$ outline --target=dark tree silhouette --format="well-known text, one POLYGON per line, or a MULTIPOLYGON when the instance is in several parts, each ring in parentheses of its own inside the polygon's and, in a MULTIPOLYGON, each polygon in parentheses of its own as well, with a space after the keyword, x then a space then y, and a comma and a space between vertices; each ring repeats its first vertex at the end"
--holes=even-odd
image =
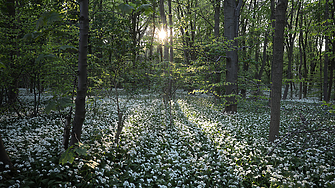
POLYGON ((284 42, 284 32, 286 21, 286 12, 288 0, 280 0, 277 5, 275 13, 275 32, 274 36, 273 55, 273 62, 272 81, 271 104, 271 118, 270 122, 269 141, 272 142, 277 138, 279 134, 280 114, 280 103, 281 99, 282 81, 283 64, 284 42))
POLYGON ((83 123, 85 119, 85 112, 86 114, 85 105, 85 101, 87 90, 87 55, 88 39, 89 23, 88 4, 88 0, 80 0, 80 15, 79 19, 80 23, 80 39, 79 44, 78 77, 78 81, 77 96, 75 102, 76 107, 75 110, 75 114, 71 136, 71 140, 70 145, 74 145, 75 143, 79 142, 81 138, 82 128, 83 123))

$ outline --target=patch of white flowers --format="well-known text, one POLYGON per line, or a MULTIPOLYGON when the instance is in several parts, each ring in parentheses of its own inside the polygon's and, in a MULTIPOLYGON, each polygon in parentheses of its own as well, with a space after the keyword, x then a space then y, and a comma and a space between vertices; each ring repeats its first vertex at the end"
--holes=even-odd
MULTIPOLYGON (((126 116, 125 125, 121 137, 120 147, 114 144, 114 138, 118 119, 116 106, 112 99, 108 98, 97 101, 95 105, 88 103, 88 110, 83 127, 82 140, 90 146, 88 150, 90 161, 76 158, 74 167, 67 165, 60 165, 53 160, 62 150, 62 138, 64 119, 45 116, 32 118, 16 119, 1 116, 2 124, 0 131, 8 153, 15 162, 15 167, 22 172, 29 171, 36 174, 35 182, 63 173, 70 178, 72 182, 63 182, 59 187, 70 187, 83 183, 97 187, 142 187, 155 186, 164 188, 171 187, 239 187, 260 186, 264 184, 281 185, 289 187, 334 187, 334 156, 324 154, 324 149, 314 145, 306 152, 295 152, 296 145, 300 146, 304 144, 299 142, 288 142, 285 148, 279 147, 269 156, 265 154, 275 146, 267 142, 268 126, 270 119, 269 113, 263 113, 253 114, 240 112, 234 115, 224 114, 213 105, 208 97, 193 97, 185 96, 181 93, 178 99, 171 103, 173 123, 169 124, 168 111, 160 98, 156 95, 147 94, 129 100, 125 97, 120 98, 121 103, 124 107, 126 116), (87 163, 95 166, 92 170, 90 181, 88 175, 80 172, 87 168, 87 163), (116 159, 117 149, 124 151, 123 158, 116 159), (40 169, 34 168, 40 163, 40 169), (253 182, 262 182, 253 186, 253 182)), ((284 115, 281 123, 287 130, 296 117, 290 116, 286 119, 284 115)), ((23 180, 14 178, 12 187, 19 187, 24 184, 23 180)), ((5 172, 0 173, 0 180, 4 178, 5 172)), ((284 109, 295 109, 287 104, 284 109)))

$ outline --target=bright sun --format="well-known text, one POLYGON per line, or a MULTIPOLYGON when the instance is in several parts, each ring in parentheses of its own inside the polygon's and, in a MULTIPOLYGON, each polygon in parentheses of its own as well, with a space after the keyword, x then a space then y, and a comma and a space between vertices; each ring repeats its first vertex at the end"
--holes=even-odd
POLYGON ((166 33, 163 29, 159 31, 161 32, 158 33, 159 38, 162 40, 164 40, 166 36, 166 33))

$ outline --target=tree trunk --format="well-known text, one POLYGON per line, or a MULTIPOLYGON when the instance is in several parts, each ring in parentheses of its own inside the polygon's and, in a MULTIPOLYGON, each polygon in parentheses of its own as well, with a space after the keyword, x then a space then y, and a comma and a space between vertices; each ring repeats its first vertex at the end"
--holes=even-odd
POLYGON ((228 50, 226 53, 226 82, 228 83, 226 87, 226 96, 225 98, 227 102, 224 111, 228 113, 237 113, 237 101, 236 96, 238 91, 237 84, 238 62, 238 58, 237 49, 238 43, 237 39, 235 39, 238 35, 238 29, 239 25, 238 25, 240 10, 241 5, 242 7, 242 0, 239 0, 238 6, 236 0, 224 0, 224 31, 225 39, 229 42, 228 50))
MULTIPOLYGON (((187 65, 190 65, 190 61, 189 46, 188 48, 189 44, 189 38, 186 34, 184 29, 183 26, 180 26, 179 28, 182 38, 183 46, 182 44, 184 55, 184 59, 187 65)), ((184 15, 181 8, 180 4, 181 3, 177 0, 177 5, 178 3, 177 10, 177 16, 178 20, 182 20, 180 19, 184 18, 184 15)))
POLYGON ((156 29, 156 24, 155 20, 156 16, 156 1, 154 1, 152 6, 154 11, 153 10, 152 18, 152 22, 153 26, 151 39, 150 43, 149 54, 149 59, 152 60, 153 60, 153 47, 155 35, 156 29))
POLYGON ((0 171, 1 173, 4 169, 5 171, 5 166, 8 165, 9 165, 10 170, 12 167, 13 169, 13 164, 12 164, 10 159, 9 156, 8 156, 3 143, 1 135, 0 136, 0 161, 4 164, 0 165, 0 171))
MULTIPOLYGON (((307 81, 306 83, 308 74, 307 63, 307 53, 306 55, 307 47, 306 49, 307 43, 308 33, 306 30, 305 35, 305 40, 302 41, 303 53, 303 66, 304 68, 303 75, 302 75, 304 80, 303 85, 303 89, 302 87, 303 93, 303 98, 306 98, 307 96, 307 81)), ((302 18, 302 20, 307 20, 304 18, 302 18)), ((304 24, 307 25, 309 24, 304 24)))
POLYGON ((257 75, 256 79, 261 80, 262 78, 262 77, 266 63, 267 59, 267 49, 268 37, 268 33, 265 33, 265 36, 263 48, 263 55, 262 64, 260 69, 257 75))
POLYGON ((300 58, 299 62, 300 62, 298 71, 299 81, 299 99, 302 99, 303 88, 302 85, 303 87, 302 80, 302 72, 303 56, 303 33, 302 26, 303 28, 302 21, 303 23, 302 16, 301 14, 300 24, 298 25, 300 25, 299 42, 299 54, 300 58))
MULTIPOLYGON (((215 13, 214 16, 214 35, 217 41, 218 39, 219 41, 220 33, 220 26, 219 28, 220 20, 220 12, 221 6, 220 8, 221 1, 219 0, 217 0, 212 3, 214 3, 213 5, 215 13)), ((221 96, 221 87, 219 86, 221 81, 220 64, 221 64, 219 60, 218 62, 214 62, 215 69, 214 67, 215 73, 213 74, 214 76, 214 83, 216 84, 213 89, 216 94, 214 95, 216 99, 221 96)))
POLYGON ((172 13, 172 9, 171 0, 168 0, 169 14, 169 19, 170 35, 170 52, 169 50, 170 54, 170 62, 173 62, 174 60, 173 44, 173 26, 172 13))
MULTIPOLYGON (((167 22, 165 13, 164 4, 164 0, 160 0, 159 8, 162 22, 163 26, 162 27, 164 30, 164 32, 168 33, 167 28, 167 22)), ((169 61, 169 52, 168 41, 168 37, 167 37, 163 39, 164 47, 164 56, 163 54, 164 61, 169 61)))
MULTIPOLYGON (((271 4, 270 6, 271 12, 270 16, 271 24, 271 28, 274 29, 275 29, 275 20, 274 22, 275 18, 275 0, 271 0, 271 4)), ((270 76, 271 74, 270 79, 272 84, 273 81, 273 57, 270 63, 271 65, 271 69, 270 76)), ((270 96, 268 104, 271 108, 271 104, 272 102, 271 103, 272 98, 271 100, 272 94, 272 87, 270 90, 270 96)), ((274 41, 274 32, 271 32, 272 38, 273 43, 274 41)))
POLYGON ((333 76, 334 66, 334 58, 331 63, 329 73, 330 71, 329 80, 328 95, 328 100, 332 99, 331 98, 331 94, 333 82, 333 78, 334 74, 333 76))
MULTIPOLYGON (((288 55, 288 64, 287 75, 287 79, 289 80, 286 84, 283 96, 283 100, 287 98, 289 86, 292 86, 292 80, 291 82, 292 76, 292 69, 293 53, 294 43, 296 36, 296 32, 294 32, 294 34, 290 33, 289 32, 287 41, 288 55)), ((293 26, 294 7, 294 0, 292 0, 292 6, 290 14, 291 14, 290 23, 289 25, 288 23, 289 30, 292 30, 293 26)), ((299 18, 300 6, 300 2, 297 3, 298 9, 296 17, 295 28, 297 28, 298 18, 299 18)), ((292 88, 291 89, 292 91, 292 88)))
POLYGON ((320 66, 319 73, 320 79, 319 84, 320 82, 320 101, 324 100, 323 99, 323 84, 322 77, 323 69, 322 71, 323 64, 321 59, 322 55, 323 38, 324 37, 321 37, 323 36, 319 37, 319 52, 318 50, 320 60, 319 62, 320 66))
POLYGON ((276 8, 275 19, 275 30, 273 50, 273 67, 272 82, 271 105, 271 115, 269 135, 269 141, 272 142, 279 137, 280 114, 280 104, 281 98, 282 78, 283 67, 284 37, 284 32, 286 21, 286 11, 288 0, 279 0, 276 8))
MULTIPOLYGON (((323 75, 324 73, 323 96, 325 101, 328 102, 329 102, 329 95, 327 91, 328 87, 328 69, 329 59, 328 55, 329 49, 329 37, 326 33, 325 38, 325 48, 324 65, 324 70, 323 75)), ((328 3, 329 5, 329 0, 326 0, 325 5, 325 19, 326 21, 325 24, 326 29, 328 25, 329 12, 329 10, 328 3)))
POLYGON ((219 29, 221 28, 219 27, 220 21, 220 12, 221 6, 220 8, 221 1, 219 0, 214 1, 214 5, 213 3, 215 13, 214 14, 214 34, 215 38, 219 38, 220 36, 219 29))
POLYGON ((70 145, 74 145, 75 143, 79 142, 81 138, 82 128, 83 123, 85 119, 85 112, 86 114, 85 105, 85 101, 87 90, 87 55, 88 37, 89 27, 88 0, 80 0, 80 15, 79 19, 80 25, 80 36, 79 47, 78 70, 78 81, 77 96, 75 102, 76 107, 75 114, 71 136, 71 140, 70 145))

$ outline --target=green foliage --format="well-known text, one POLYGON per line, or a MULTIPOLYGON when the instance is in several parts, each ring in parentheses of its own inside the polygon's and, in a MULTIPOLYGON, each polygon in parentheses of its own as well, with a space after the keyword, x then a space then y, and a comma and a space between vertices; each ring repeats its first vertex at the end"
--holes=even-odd
POLYGON ((6 67, 0 60, 0 70, 7 68, 6 67))
POLYGON ((121 3, 118 7, 121 11, 122 12, 126 14, 128 14, 132 12, 135 8, 134 7, 130 5, 125 3, 121 3))
MULTIPOLYGON (((87 156, 87 154, 89 146, 80 142, 79 142, 74 145, 73 145, 66 150, 61 156, 59 160, 59 164, 65 165, 64 164, 68 163, 72 164, 73 163, 76 156, 78 155, 79 157, 82 156, 87 156)), ((93 168, 95 167, 94 165, 90 163, 89 166, 93 168)))
POLYGON ((47 102, 47 106, 45 108, 45 112, 50 114, 51 110, 57 111, 60 111, 66 108, 67 107, 74 106, 73 102, 71 98, 72 97, 66 96, 64 97, 54 97, 47 102))
POLYGON ((56 58, 58 57, 53 54, 40 54, 36 59, 35 61, 38 65, 42 62, 46 60, 53 60, 58 59, 56 58))
POLYGON ((42 27, 49 26, 55 22, 59 22, 62 21, 62 17, 61 16, 58 12, 53 11, 49 11, 44 13, 43 13, 37 21, 36 26, 36 30, 40 29, 42 27))
POLYGON ((320 105, 327 108, 325 109, 329 111, 328 112, 332 114, 335 113, 335 104, 329 103, 325 102, 327 101, 322 101, 322 105, 320 105))
POLYGON ((64 46, 60 46, 59 49, 62 50, 66 51, 67 50, 73 50, 78 51, 78 48, 75 47, 70 45, 62 45, 64 46))

